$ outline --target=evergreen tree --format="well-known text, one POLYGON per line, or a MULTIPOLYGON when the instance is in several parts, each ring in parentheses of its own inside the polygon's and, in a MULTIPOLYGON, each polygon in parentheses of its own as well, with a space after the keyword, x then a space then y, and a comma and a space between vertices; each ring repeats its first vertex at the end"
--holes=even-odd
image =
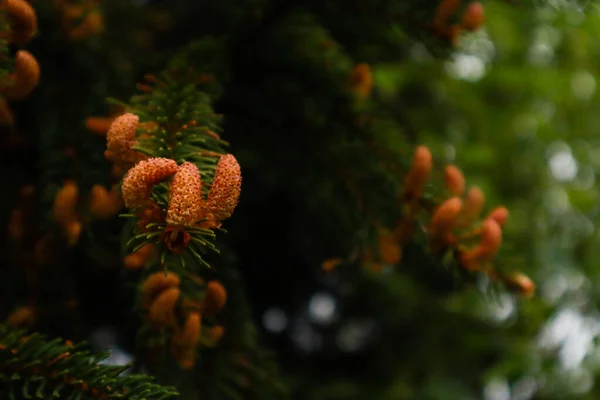
POLYGON ((95 0, 1 0, 0 5, 0 147, 4 169, 2 278, 0 282, 0 398, 139 399, 481 399, 596 399, 598 315, 596 238, 598 151, 595 82, 598 60, 598 11, 592 5, 566 1, 540 5, 509 1, 325 0, 167 1, 95 0))

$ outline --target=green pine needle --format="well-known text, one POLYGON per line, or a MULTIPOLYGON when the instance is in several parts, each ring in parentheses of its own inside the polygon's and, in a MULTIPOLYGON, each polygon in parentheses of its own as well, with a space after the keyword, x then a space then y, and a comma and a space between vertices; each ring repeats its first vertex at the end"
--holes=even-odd
POLYGON ((0 393, 8 394, 9 398, 33 398, 46 399, 50 398, 73 399, 96 397, 94 393, 104 395, 108 398, 116 398, 137 400, 161 398, 166 399, 177 397, 178 393, 172 388, 165 387, 152 383, 153 378, 143 375, 121 376, 131 366, 107 366, 99 363, 108 357, 108 353, 93 353, 65 343, 60 339, 49 340, 45 336, 35 333, 26 337, 23 331, 15 331, 2 324, 0 328, 0 393))

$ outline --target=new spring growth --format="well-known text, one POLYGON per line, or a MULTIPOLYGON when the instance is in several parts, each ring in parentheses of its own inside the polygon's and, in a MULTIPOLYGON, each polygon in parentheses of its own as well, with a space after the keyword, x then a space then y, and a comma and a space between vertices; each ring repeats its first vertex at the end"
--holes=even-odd
POLYGON ((404 192, 406 200, 415 200, 421 196, 423 188, 427 182, 432 168, 432 155, 427 147, 420 145, 415 151, 411 167, 405 178, 404 185, 404 192))
POLYGON ((97 10, 90 10, 85 17, 82 22, 78 25, 68 30, 68 37, 73 41, 82 41, 94 36, 98 35, 104 31, 104 18, 102 14, 97 10))
POLYGON ((21 100, 28 96, 36 87, 40 78, 40 67, 36 59, 28 52, 24 50, 19 50, 15 57, 15 67, 14 71, 10 76, 10 83, 0 88, 0 92, 9 100, 21 100))
POLYGON ((474 31, 482 27, 484 23, 484 9, 482 4, 476 1, 469 4, 463 14, 460 23, 455 23, 451 24, 451 20, 458 11, 461 5, 461 0, 443 0, 436 9, 434 18, 433 27, 434 32, 439 35, 446 38, 453 45, 457 43, 460 34, 463 30, 474 31))
POLYGON ((24 0, 5 0, 0 6, 1 8, 5 9, 9 19, 9 24, 11 29, 9 41, 18 45, 23 45, 31 40, 37 32, 37 19, 34 9, 24 0))
POLYGON ((461 264, 468 270, 477 271, 483 269, 484 265, 495 257, 500 248, 502 241, 502 231, 500 226, 495 220, 488 218, 483 223, 481 227, 479 244, 474 248, 461 252, 460 257, 461 264))
POLYGON ((139 161, 148 157, 132 149, 132 146, 137 144, 135 137, 139 124, 139 117, 131 113, 127 113, 114 119, 106 135, 107 139, 107 149, 105 153, 106 158, 114 162, 127 168, 139 161))
POLYGON ((487 218, 487 219, 491 219, 496 221, 500 227, 505 225, 508 218, 509 213, 507 208, 501 206, 493 209, 489 214, 487 218))
POLYGON ((88 210, 93 216, 99 219, 104 219, 109 218, 117 214, 121 210, 123 203, 118 193, 114 191, 109 191, 104 186, 96 184, 92 187, 90 193, 88 210))
POLYGON ((469 31, 474 31, 480 28, 484 23, 485 18, 484 13, 484 9, 483 5, 479 2, 476 1, 469 4, 463 15, 461 22, 462 27, 469 31))
POLYGON ((339 257, 335 257, 333 258, 329 258, 322 262, 321 267, 323 271, 328 272, 332 271, 333 270, 343 262, 343 259, 339 257))
POLYGON ((505 276, 503 280, 505 284, 523 296, 527 298, 532 297, 535 293, 535 284, 530 278, 523 274, 518 272, 512 272, 505 276))
POLYGON ((179 298, 181 293, 179 287, 170 287, 165 290, 157 296, 157 297, 152 303, 149 310, 148 319, 154 325, 158 327, 167 327, 176 325, 175 308, 176 303, 179 298))
POLYGON ((435 15, 433 25, 435 30, 438 34, 442 34, 446 32, 448 27, 447 26, 448 22, 452 16, 456 13, 461 4, 461 0, 442 0, 438 6, 435 11, 435 15))
POLYGON ((225 332, 225 328, 222 326, 219 325, 208 328, 208 336, 210 340, 214 343, 218 342, 221 339, 225 332))
POLYGON ((210 315, 216 315, 225 306, 227 299, 227 291, 221 283, 217 281, 210 281, 207 286, 207 292, 204 299, 206 313, 210 315))
POLYGON ((401 246, 397 243, 395 234, 391 231, 386 229, 382 229, 379 234, 378 241, 378 245, 379 255, 382 263, 388 265, 394 265, 400 263, 402 256, 402 250, 401 246))
POLYGON ((177 275, 170 273, 166 276, 161 271, 149 276, 142 286, 141 291, 141 303, 142 307, 148 309, 147 317, 150 323, 156 327, 162 328, 176 325, 175 309, 175 305, 180 296, 180 291, 179 287, 180 280, 177 275))
POLYGON ((201 321, 201 315, 196 312, 191 312, 188 316, 184 326, 183 330, 179 332, 173 336, 173 342, 176 346, 181 347, 194 347, 198 344, 200 335, 201 321))
POLYGON ((178 363, 181 369, 191 369, 195 364, 195 347, 200 343, 201 327, 201 315, 196 312, 191 312, 187 318, 183 330, 176 332, 171 339, 171 353, 173 357, 178 363))
POLYGON ((147 263, 151 259, 155 252, 155 245, 150 243, 145 245, 138 250, 132 253, 127 255, 124 260, 124 265, 126 269, 135 270, 143 268, 147 263))
POLYGON ((463 213, 465 220, 470 221, 479 217, 483 208, 485 201, 485 196, 482 190, 478 187, 474 186, 475 187, 471 187, 467 193, 465 201, 465 205, 463 213))
POLYGON ((448 165, 445 169, 445 185, 448 191, 453 195, 458 196, 462 196, 464 192, 465 188, 465 179, 463 174, 459 168, 454 165, 448 165))
POLYGON ((7 320, 7 324, 14 329, 30 328, 34 325, 36 318, 36 310, 31 306, 20 306, 14 310, 8 315, 7 320))
POLYGON ((82 228, 77 211, 78 195, 78 188, 76 183, 72 181, 66 181, 56 194, 53 205, 53 217, 61 227, 65 235, 70 246, 71 246, 77 243, 82 228))
POLYGON ((209 218, 215 221, 221 221, 230 218, 238 203, 241 191, 241 185, 242 181, 240 165, 232 154, 227 154, 219 159, 212 186, 207 196, 205 212, 208 214, 209 218))
POLYGON ((164 158, 152 158, 150 159, 141 161, 129 170, 123 181, 122 188, 123 199, 127 208, 134 210, 141 208, 145 205, 150 198, 152 187, 161 182, 174 175, 178 168, 177 162, 164 158))
POLYGON ((434 245, 446 245, 452 242, 452 231, 462 210, 463 203, 461 198, 457 197, 452 197, 441 204, 435 211, 433 215, 428 229, 434 245))
POLYGON ((180 284, 180 278, 175 274, 171 272, 166 275, 162 272, 156 272, 148 277, 143 284, 141 290, 141 304, 143 308, 148 308, 158 294, 171 287, 178 287, 180 284))
MULTIPOLYGON (((169 328, 169 332, 173 332, 170 341, 170 353, 182 369, 191 369, 196 363, 196 348, 199 344, 202 333, 202 312, 212 316, 224 307, 227 297, 227 292, 221 283, 217 281, 210 281, 206 287, 204 299, 200 301, 185 298, 185 294, 179 287, 181 280, 177 275, 170 273, 166 276, 161 272, 156 272, 148 277, 141 287, 140 291, 142 307, 147 310, 147 320, 153 327, 158 329, 169 328), (177 316, 182 316, 186 319, 183 328, 177 323, 177 316), (181 298, 181 307, 176 306, 181 298)), ((224 331, 223 327, 217 326, 205 330, 211 346, 220 339, 224 331)), ((200 284, 204 284, 201 279, 193 275, 188 275, 186 278, 200 284)))
POLYGON ((184 162, 177 170, 170 185, 169 202, 169 206, 166 219, 166 223, 185 226, 192 226, 200 219, 203 206, 201 177, 198 168, 195 164, 188 162, 184 162))
MULTIPOLYGON (((484 201, 484 194, 477 188, 473 188, 469 193, 467 200, 468 207, 465 207, 463 214, 463 221, 467 223, 476 218, 479 217, 484 201)), ((500 206, 493 209, 486 218, 486 220, 490 219, 495 221, 501 228, 505 225, 509 216, 509 212, 507 208, 502 206, 500 206)), ((466 239, 474 237, 480 234, 482 228, 478 227, 461 236, 462 239, 466 239)))
POLYGON ((239 164, 233 155, 229 154, 221 157, 217 165, 213 183, 205 201, 202 196, 202 184, 199 170, 195 164, 186 161, 179 167, 174 160, 163 158, 152 158, 140 162, 130 169, 124 179, 122 187, 123 197, 126 206, 131 209, 139 209, 146 205, 150 197, 152 187, 156 184, 173 176, 170 186, 169 199, 169 205, 166 218, 167 223, 174 226, 189 227, 195 226, 199 220, 206 218, 210 228, 219 226, 221 221, 230 217, 238 203, 241 190, 241 172, 239 164))
POLYGON ((94 0, 72 4, 65 2, 54 2, 61 16, 61 28, 65 35, 72 41, 83 41, 94 35, 101 33, 104 29, 104 18, 99 9, 98 2, 94 0))
POLYGON ((373 86, 373 79, 370 65, 366 63, 360 63, 353 67, 348 78, 348 85, 351 91, 351 92, 355 94, 358 100, 365 100, 371 93, 373 86))

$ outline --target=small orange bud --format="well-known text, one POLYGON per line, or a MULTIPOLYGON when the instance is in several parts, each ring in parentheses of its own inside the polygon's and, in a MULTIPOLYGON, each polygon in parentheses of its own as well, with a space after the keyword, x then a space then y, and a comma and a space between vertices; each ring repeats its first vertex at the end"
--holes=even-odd
POLYGON ((383 230, 380 234, 378 240, 379 253, 381 260, 384 264, 392 265, 397 264, 401 261, 402 257, 402 248, 398 244, 395 239, 394 233, 388 230, 383 230))
POLYGON ((432 217, 429 229, 430 234, 435 238, 441 238, 447 235, 452 230, 461 211, 462 207, 462 200, 458 197, 454 197, 447 200, 437 208, 432 217))
POLYGON ((482 270, 483 264, 494 258, 499 250, 502 242, 502 231, 498 223, 495 220, 487 218, 483 223, 480 230, 480 241, 479 245, 472 249, 461 252, 460 258, 461 264, 466 268, 472 270, 482 270))
POLYGON ((135 143, 135 138, 137 130, 139 126, 139 117, 131 113, 126 113, 115 118, 112 122, 106 134, 108 154, 106 151, 105 156, 110 160, 128 163, 134 163, 141 158, 131 148, 135 143))
POLYGON ((172 349, 172 353, 178 364, 181 369, 186 370, 192 369, 194 367, 196 359, 195 348, 184 348, 182 349, 172 349))
POLYGON ((10 100, 21 100, 28 96, 36 87, 40 78, 40 67, 34 56, 30 53, 24 50, 19 50, 16 55, 15 60, 15 69, 11 76, 11 84, 0 89, 3 95, 10 100))
POLYGON ((463 194, 465 187, 465 179, 460 169, 454 165, 448 165, 445 170, 445 183, 446 187, 453 195, 460 196, 463 194))
POLYGON ((405 196, 409 199, 414 199, 419 197, 432 169, 432 157, 428 147, 420 145, 415 151, 411 168, 405 178, 404 187, 405 196))
POLYGON ((169 205, 166 218, 166 222, 173 225, 192 226, 201 219, 200 215, 204 202, 202 198, 202 183, 200 173, 198 167, 194 164, 190 162, 185 162, 179 166, 170 184, 169 201, 169 205))
POLYGON ((89 210, 91 214, 98 218, 103 219, 109 218, 115 215, 119 212, 123 205, 119 195, 115 192, 109 191, 102 185, 94 185, 92 188, 90 193, 89 210))
POLYGON ((201 316, 198 312, 193 312, 189 314, 189 315, 185 323, 185 325, 182 331, 177 333, 173 336, 172 341, 173 345, 177 347, 196 347, 199 342, 201 329, 201 316))
POLYGON ((53 215, 55 220, 61 224, 65 224, 74 219, 76 214, 77 201, 78 197, 78 188, 76 183, 72 181, 66 181, 56 194, 53 205, 53 215))
POLYGON ((342 263, 342 259, 338 257, 334 258, 332 258, 325 260, 322 264, 322 268, 325 272, 329 272, 333 270, 335 268, 342 263))
POLYGON ((159 327, 175 326, 176 322, 174 310, 177 301, 180 295, 180 290, 176 287, 170 287, 158 295, 151 305, 149 311, 148 318, 150 322, 159 327))
POLYGON ((206 211, 213 220, 218 221, 225 220, 231 216, 237 205, 240 197, 242 180, 240 165, 236 159, 232 154, 226 154, 219 159, 212 185, 207 196, 206 203, 206 211))
POLYGON ((5 8, 10 19, 9 23, 11 27, 11 40, 18 45, 22 45, 28 42, 37 33, 37 18, 34 10, 25 0, 7 0, 1 7, 5 8))
MULTIPOLYGON (((97 10, 93 10, 88 12, 86 16, 80 24, 74 27, 70 27, 67 30, 67 34, 70 40, 75 41, 82 41, 87 39, 92 36, 96 35, 100 33, 104 30, 104 17, 97 10)), ((79 12, 79 10, 75 10, 73 11, 79 12)))
POLYGON ((464 212, 466 219, 477 218, 480 214, 485 202, 485 195, 479 187, 471 187, 468 192, 465 201, 464 212))
POLYGON ((76 245, 81 234, 82 230, 82 225, 80 221, 70 221, 67 227, 66 234, 68 246, 71 247, 76 245))
POLYGON ((149 85, 140 83, 136 83, 136 88, 140 91, 149 93, 153 91, 153 87, 149 85))
POLYGON ((30 328, 34 324, 35 320, 35 311, 33 307, 29 306, 21 306, 12 311, 7 318, 7 324, 14 329, 19 328, 30 328))
POLYGON ((499 249, 501 245, 502 241, 502 231, 499 224, 494 219, 488 219, 483 222, 481 230, 481 235, 480 246, 485 254, 490 257, 495 255, 499 249))
POLYGON ((443 0, 436 9, 435 13, 434 22, 434 29, 439 33, 443 33, 446 28, 448 20, 455 14, 461 4, 461 0, 443 0))
POLYGON ((142 301, 141 302, 144 308, 148 307, 153 299, 160 293, 169 288, 174 287, 178 287, 180 284, 180 278, 172 272, 170 272, 165 276, 164 272, 156 272, 148 277, 143 284, 141 290, 142 301))
MULTIPOLYGON (((126 269, 135 270, 143 268, 152 255, 155 246, 150 243, 144 246, 137 251, 126 256, 124 260, 124 265, 126 269)), ((164 272, 160 274, 164 276, 164 272)))
POLYGON ((221 339, 225 332, 225 330, 223 326, 218 325, 208 328, 208 337, 215 343, 219 341, 221 339))
POLYGON ((62 12, 64 16, 65 17, 69 19, 77 19, 82 17, 85 10, 84 9, 82 5, 78 4, 71 5, 65 4, 63 5, 62 6, 62 12))
POLYGON ((225 305, 227 300, 227 293, 225 288, 220 282, 216 281, 210 281, 207 286, 207 291, 205 297, 206 312, 210 315, 214 315, 220 311, 225 305))
POLYGON ((488 219, 492 219, 496 221, 501 227, 505 225, 507 221, 509 214, 507 208, 503 207, 497 207, 491 211, 487 218, 488 219))
POLYGON ((516 291, 525 297, 528 298, 532 297, 535 293, 535 284, 530 278, 523 274, 518 272, 515 272, 505 276, 505 284, 510 288, 516 291))
POLYGON ((469 4, 467 8, 462 17, 461 25, 466 29, 470 31, 474 31, 480 28, 484 23, 485 16, 484 15, 484 7, 480 2, 476 1, 469 4))
POLYGON ((353 68, 348 79, 348 84, 352 92, 356 94, 356 95, 359 100, 363 100, 367 98, 370 94, 372 90, 373 86, 373 79, 370 65, 366 63, 360 63, 353 67, 353 68))
POLYGON ((127 269, 131 270, 135 270, 140 269, 144 267, 144 261, 145 261, 141 255, 137 253, 132 253, 128 255, 127 255, 124 260, 124 267, 127 269))

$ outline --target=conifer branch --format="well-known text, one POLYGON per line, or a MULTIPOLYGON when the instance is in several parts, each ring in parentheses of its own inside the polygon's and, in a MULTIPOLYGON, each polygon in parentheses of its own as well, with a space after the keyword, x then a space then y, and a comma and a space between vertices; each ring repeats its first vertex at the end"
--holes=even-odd
POLYGON ((5 325, 0 325, 0 392, 11 398, 32 398, 47 399, 51 398, 68 399, 94 398, 101 399, 128 399, 135 400, 152 399, 156 400, 173 398, 179 394, 173 388, 165 387, 152 383, 153 378, 143 375, 122 375, 131 365, 109 366, 100 364, 109 356, 109 352, 93 353, 87 350, 83 344, 74 345, 69 341, 58 339, 50 340, 43 335, 36 333, 24 337, 24 332, 11 330, 5 325))

